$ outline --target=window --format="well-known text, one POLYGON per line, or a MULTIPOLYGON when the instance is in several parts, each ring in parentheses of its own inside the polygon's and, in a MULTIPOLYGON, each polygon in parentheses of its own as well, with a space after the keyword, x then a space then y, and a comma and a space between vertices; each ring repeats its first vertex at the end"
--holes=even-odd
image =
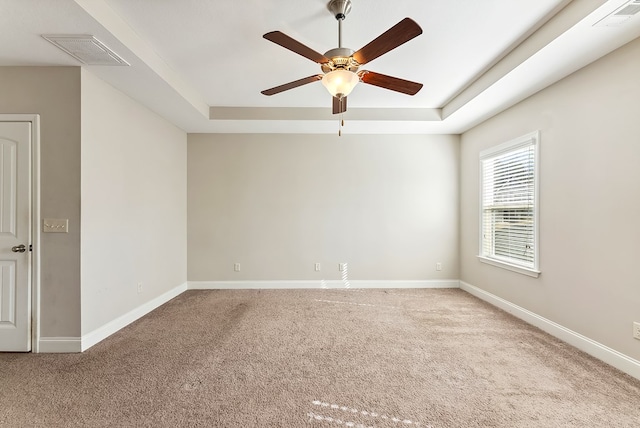
POLYGON ((540 133, 536 132, 484 151, 480 153, 481 208, 480 213, 480 251, 479 260, 494 265, 535 277, 539 275, 538 267, 537 184, 537 153, 540 133))

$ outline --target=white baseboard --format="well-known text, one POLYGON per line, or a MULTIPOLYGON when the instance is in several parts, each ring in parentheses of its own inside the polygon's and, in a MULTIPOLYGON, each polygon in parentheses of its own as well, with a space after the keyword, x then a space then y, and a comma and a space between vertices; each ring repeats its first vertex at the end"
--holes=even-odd
POLYGON ((348 283, 342 280, 302 280, 262 281, 188 281, 188 290, 232 289, 314 289, 367 288, 459 288, 459 280, 349 280, 348 283))
POLYGON ((76 353, 81 352, 81 337, 40 337, 38 344, 38 353, 76 353))
POLYGON ((152 311, 158 307, 179 295, 187 290, 187 282, 155 298, 148 302, 123 315, 83 336, 81 342, 81 347, 80 351, 84 351, 93 346, 124 327, 152 311))
POLYGON ((634 359, 604 345, 558 324, 510 302, 463 281, 460 281, 460 288, 465 291, 511 314, 565 342, 598 359, 622 371, 635 378, 640 379, 640 361, 634 359))

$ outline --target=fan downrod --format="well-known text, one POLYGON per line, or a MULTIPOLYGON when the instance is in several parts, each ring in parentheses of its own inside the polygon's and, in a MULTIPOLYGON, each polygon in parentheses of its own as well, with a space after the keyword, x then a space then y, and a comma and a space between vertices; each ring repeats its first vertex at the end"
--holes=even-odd
POLYGON ((351 10, 352 4, 351 0, 331 0, 327 5, 327 9, 332 13, 338 22, 338 47, 327 51, 324 55, 332 61, 321 65, 322 70, 325 74, 336 69, 342 69, 356 72, 358 68, 358 64, 351 58, 354 53, 354 50, 342 46, 342 23, 351 10))

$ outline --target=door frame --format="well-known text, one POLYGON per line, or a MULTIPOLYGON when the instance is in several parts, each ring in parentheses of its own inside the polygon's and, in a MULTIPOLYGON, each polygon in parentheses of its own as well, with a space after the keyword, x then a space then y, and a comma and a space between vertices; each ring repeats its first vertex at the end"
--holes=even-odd
POLYGON ((40 226, 41 222, 40 203, 40 118, 38 114, 0 114, 0 122, 31 122, 31 134, 30 149, 31 155, 30 164, 31 222, 30 226, 31 240, 28 244, 32 246, 30 262, 30 281, 31 295, 30 306, 28 309, 28 316, 30 320, 31 352, 35 353, 39 353, 40 329, 40 245, 41 239, 40 226))

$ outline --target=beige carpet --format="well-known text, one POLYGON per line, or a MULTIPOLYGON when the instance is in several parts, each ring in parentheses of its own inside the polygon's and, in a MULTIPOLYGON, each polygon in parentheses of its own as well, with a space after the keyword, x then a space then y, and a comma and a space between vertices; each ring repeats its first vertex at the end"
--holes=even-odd
POLYGON ((0 427, 132 427, 347 427, 635 427, 640 427, 640 382, 600 362, 457 289, 438 290, 277 290, 189 291, 82 354, 0 354, 0 427))

